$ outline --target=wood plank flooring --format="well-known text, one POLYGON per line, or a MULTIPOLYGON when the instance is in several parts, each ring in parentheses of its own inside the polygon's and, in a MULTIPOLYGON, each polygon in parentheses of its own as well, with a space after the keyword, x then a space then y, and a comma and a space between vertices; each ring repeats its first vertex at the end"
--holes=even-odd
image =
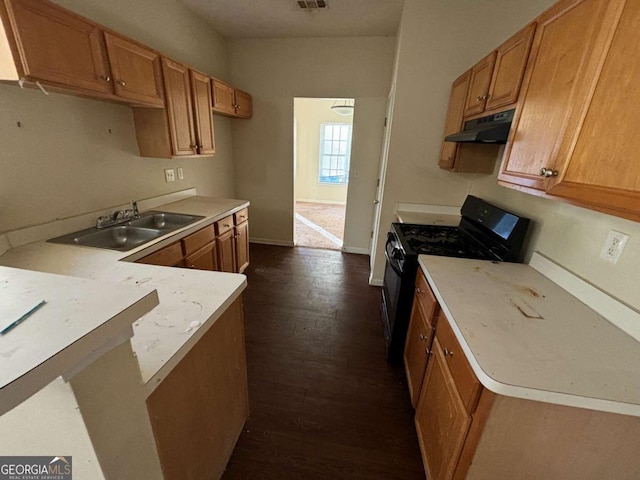
POLYGON ((368 479, 425 479, 413 421, 413 414, 402 369, 390 366, 385 360, 384 343, 380 313, 380 289, 368 285, 368 257, 326 250, 279 247, 251 244, 251 264, 247 271, 248 287, 244 294, 244 306, 248 367, 250 414, 223 479, 368 479))

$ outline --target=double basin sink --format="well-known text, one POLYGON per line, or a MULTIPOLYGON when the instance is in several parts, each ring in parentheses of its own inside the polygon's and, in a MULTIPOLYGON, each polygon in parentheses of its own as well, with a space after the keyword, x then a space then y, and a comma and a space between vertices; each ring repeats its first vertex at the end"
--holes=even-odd
POLYGON ((143 213, 139 218, 134 218, 118 225, 102 228, 93 228, 84 230, 48 240, 53 243, 69 244, 122 251, 127 251, 173 231, 179 229, 204 218, 200 216, 163 212, 151 211, 143 213))

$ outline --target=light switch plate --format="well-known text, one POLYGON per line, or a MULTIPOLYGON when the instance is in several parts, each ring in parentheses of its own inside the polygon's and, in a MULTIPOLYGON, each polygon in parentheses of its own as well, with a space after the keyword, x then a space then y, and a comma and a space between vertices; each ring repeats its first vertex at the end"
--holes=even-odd
POLYGON ((165 177, 165 181, 167 182, 171 182, 175 181, 175 173, 174 169, 170 168, 172 169, 165 169, 164 171, 165 177))
POLYGON ((177 167, 177 172, 178 178, 179 180, 183 180, 184 178, 183 168, 181 167, 177 167))
POLYGON ((611 263, 616 264, 629 238, 627 234, 613 230, 611 230, 600 254, 600 257, 611 263))

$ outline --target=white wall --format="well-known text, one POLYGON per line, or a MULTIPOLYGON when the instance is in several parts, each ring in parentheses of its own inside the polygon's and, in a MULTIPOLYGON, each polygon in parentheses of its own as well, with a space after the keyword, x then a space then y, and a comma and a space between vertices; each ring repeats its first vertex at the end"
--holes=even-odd
MULTIPOLYGON (((0 202, 0 232, 102 209, 132 200, 154 196, 195 186, 199 194, 225 197, 234 196, 230 119, 215 116, 217 155, 212 158, 176 160, 163 160, 138 157, 131 109, 125 106, 54 93, 47 97, 35 90, 23 90, 13 85, 0 85, 0 202), (185 179, 168 184, 164 182, 163 168, 184 167, 185 179)), ((117 0, 106 2, 95 0, 57 0, 64 6, 205 72, 225 79, 228 71, 224 42, 209 26, 175 0, 117 0)))
POLYGON ((345 230, 345 247, 368 248, 372 209, 386 100, 390 83, 395 43, 395 37, 353 38, 317 38, 236 40, 228 42, 232 84, 253 94, 254 116, 248 122, 234 121, 232 126, 237 196, 252 201, 251 238, 290 245, 293 241, 294 203, 293 158, 293 97, 340 98, 354 98, 357 106, 354 121, 351 165, 360 172, 359 178, 351 178, 345 230), (366 226, 349 219, 356 218, 368 218, 366 226))
POLYGON ((344 123, 353 124, 353 115, 346 116, 335 113, 331 108, 336 100, 330 99, 295 98, 294 102, 295 120, 295 141, 296 149, 294 153, 295 163, 295 197, 297 201, 325 202, 346 204, 348 184, 322 184, 318 182, 320 146, 320 127, 322 123, 344 123))
MULTIPOLYGON (((396 89, 394 114, 391 129, 387 172, 381 208, 381 219, 377 245, 384 245, 389 224, 395 220, 394 214, 397 202, 409 202, 459 206, 470 191, 474 181, 482 175, 452 173, 440 169, 437 164, 439 156, 451 82, 555 1, 547 0, 405 0, 399 33, 395 75, 396 89)), ((384 270, 384 248, 377 248, 372 276, 374 281, 381 281, 384 270)))

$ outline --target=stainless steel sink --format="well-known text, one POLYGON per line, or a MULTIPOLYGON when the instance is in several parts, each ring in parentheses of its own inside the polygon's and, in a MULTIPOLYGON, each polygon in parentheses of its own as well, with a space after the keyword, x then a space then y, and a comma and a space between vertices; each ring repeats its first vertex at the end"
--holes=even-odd
POLYGON ((127 224, 134 227, 158 229, 168 231, 176 230, 196 221, 204 217, 164 212, 155 212, 154 211, 144 213, 140 218, 129 221, 127 224))
POLYGON ((91 228, 48 240, 48 242, 92 247, 122 251, 127 251, 173 231, 195 222, 205 217, 165 212, 146 212, 139 218, 128 221, 124 224, 103 228, 91 228))

